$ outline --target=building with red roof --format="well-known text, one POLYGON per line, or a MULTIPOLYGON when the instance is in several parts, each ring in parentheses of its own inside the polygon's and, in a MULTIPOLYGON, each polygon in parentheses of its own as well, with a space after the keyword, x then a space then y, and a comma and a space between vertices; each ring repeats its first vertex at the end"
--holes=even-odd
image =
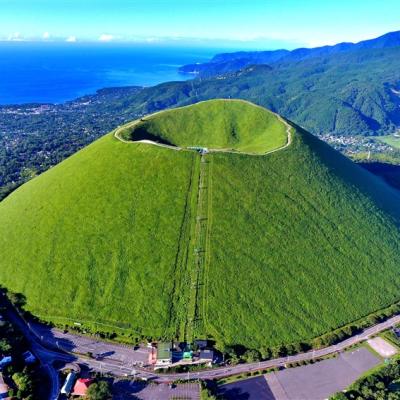
POLYGON ((76 381, 72 394, 72 395, 77 396, 85 396, 87 392, 88 387, 93 383, 94 383, 93 379, 85 378, 81 378, 76 381))

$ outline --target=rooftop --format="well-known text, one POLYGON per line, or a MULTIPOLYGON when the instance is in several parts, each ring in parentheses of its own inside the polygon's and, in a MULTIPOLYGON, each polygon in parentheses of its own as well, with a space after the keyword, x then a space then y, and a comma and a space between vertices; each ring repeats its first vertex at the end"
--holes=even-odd
POLYGON ((0 371, 0 399, 4 399, 5 400, 10 398, 8 395, 9 388, 7 384, 5 384, 2 373, 0 371))
POLYGON ((214 354, 213 350, 211 350, 205 349, 200 352, 200 359, 213 360, 214 356, 214 354))
POLYGON ((93 380, 91 379, 85 378, 81 378, 76 381, 73 391, 73 395, 81 396, 85 396, 88 388, 93 382, 93 380))
POLYGON ((170 342, 159 342, 157 348, 157 359, 168 359, 172 358, 172 351, 171 353, 172 343, 170 342))

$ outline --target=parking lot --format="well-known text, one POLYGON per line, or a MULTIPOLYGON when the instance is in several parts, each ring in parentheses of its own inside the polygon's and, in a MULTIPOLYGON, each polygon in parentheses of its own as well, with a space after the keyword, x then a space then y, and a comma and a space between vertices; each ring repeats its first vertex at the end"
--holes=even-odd
POLYGON ((113 399, 118 400, 127 400, 131 399, 144 400, 166 400, 175 399, 196 400, 200 400, 200 389, 199 385, 195 383, 179 384, 172 386, 172 387, 166 384, 149 384, 138 382, 133 382, 121 380, 122 381, 115 381, 113 385, 113 399))
POLYGON ((382 361, 365 347, 362 347, 356 350, 342 353, 338 356, 334 358, 321 361, 317 363, 295 368, 291 368, 270 374, 266 374, 266 379, 273 393, 276 400, 320 400, 327 399, 335 393, 343 390, 356 380, 365 372, 379 364, 382 361))
POLYGON ((320 400, 327 399, 335 393, 345 389, 365 372, 379 364, 381 360, 366 348, 362 347, 353 351, 345 352, 334 358, 321 361, 316 363, 298 367, 290 368, 260 376, 239 381, 221 386, 219 393, 224 395, 229 400, 320 400))
POLYGON ((224 399, 231 400, 274 400, 275 398, 264 376, 259 376, 240 381, 227 384, 221 386, 219 393, 224 396, 224 399))
POLYGON ((135 364, 139 366, 148 364, 151 350, 145 347, 134 349, 133 346, 114 344, 86 336, 77 335, 69 332, 64 333, 63 331, 40 324, 31 324, 35 331, 40 337, 42 341, 58 348, 71 352, 83 354, 92 353, 95 358, 100 361, 109 359, 123 362, 123 364, 134 368, 135 364))

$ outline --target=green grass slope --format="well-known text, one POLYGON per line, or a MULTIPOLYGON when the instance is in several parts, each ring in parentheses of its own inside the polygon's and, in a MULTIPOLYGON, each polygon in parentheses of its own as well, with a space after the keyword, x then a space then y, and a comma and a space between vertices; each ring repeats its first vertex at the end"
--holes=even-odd
POLYGON ((179 153, 153 146, 127 145, 107 135, 57 166, 20 188, 0 204, 0 282, 14 291, 25 293, 27 300, 27 308, 35 314, 56 322, 95 321, 107 330, 108 326, 133 327, 135 332, 157 335, 163 335, 170 326, 170 305, 175 292, 174 268, 181 238, 191 181, 191 175, 196 166, 196 160, 193 153, 179 153))
POLYGON ((135 140, 150 138, 156 138, 167 143, 182 147, 195 146, 209 147, 215 149, 232 149, 244 152, 257 153, 265 153, 285 145, 287 140, 286 128, 276 115, 265 109, 240 100, 224 100, 218 99, 199 103, 194 107, 190 106, 164 111, 145 118, 138 123, 127 127, 123 135, 126 139, 135 140))
POLYGON ((309 134, 297 129, 291 147, 265 157, 252 157, 217 154, 211 159, 212 177, 211 233, 206 296, 206 325, 219 340, 229 344, 238 342, 250 347, 259 346, 266 342, 271 345, 294 342, 311 338, 364 316, 399 299, 400 272, 399 195, 379 180, 309 134))
MULTIPOLYGON (((77 321, 104 330, 122 328, 134 337, 145 336, 183 339, 211 335, 220 345, 239 344, 254 348, 309 339, 399 300, 400 269, 400 195, 385 184, 300 128, 292 127, 292 143, 286 147, 285 124, 274 115, 250 104, 234 101, 216 101, 155 115, 143 122, 148 135, 181 147, 197 145, 212 147, 244 149, 262 153, 274 148, 283 147, 271 154, 255 155, 216 152, 201 156, 194 151, 169 149, 142 143, 125 143, 107 135, 44 174, 24 185, 0 203, 0 283, 10 289, 27 295, 27 309, 45 319, 61 323, 77 321), (250 118, 266 121, 263 127, 256 126, 250 118), (240 141, 233 143, 232 126, 240 141)), ((122 128, 128 134, 136 124, 122 128)))

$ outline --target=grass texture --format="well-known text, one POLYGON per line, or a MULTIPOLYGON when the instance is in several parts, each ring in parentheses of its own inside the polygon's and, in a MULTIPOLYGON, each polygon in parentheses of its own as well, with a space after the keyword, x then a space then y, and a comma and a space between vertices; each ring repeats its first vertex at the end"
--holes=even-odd
MULTIPOLYGON (((0 203, 0 283, 11 290, 26 295, 28 310, 46 320, 60 323, 78 321, 105 330, 124 329, 135 337, 176 338, 214 337, 220 346, 239 344, 254 348, 306 340, 350 322, 399 300, 400 232, 400 198, 397 192, 297 126, 292 127, 293 142, 287 147, 266 156, 260 153, 284 146, 287 141, 285 124, 271 113, 248 103, 236 101, 212 101, 155 115, 142 121, 147 132, 163 141, 180 146, 206 146, 210 148, 229 148, 259 154, 210 153, 205 156, 186 150, 177 151, 147 144, 122 142, 109 134, 45 173, 22 186, 0 203)), ((124 133, 135 133, 129 126, 124 133)))
POLYGON ((265 153, 285 145, 287 140, 286 127, 274 114, 264 108, 255 106, 240 100, 210 100, 198 103, 195 107, 190 106, 164 111, 142 119, 140 123, 134 125, 133 129, 127 129, 125 136, 132 140, 148 137, 158 137, 162 141, 181 147, 198 146, 216 149, 229 149, 252 153, 265 153))

